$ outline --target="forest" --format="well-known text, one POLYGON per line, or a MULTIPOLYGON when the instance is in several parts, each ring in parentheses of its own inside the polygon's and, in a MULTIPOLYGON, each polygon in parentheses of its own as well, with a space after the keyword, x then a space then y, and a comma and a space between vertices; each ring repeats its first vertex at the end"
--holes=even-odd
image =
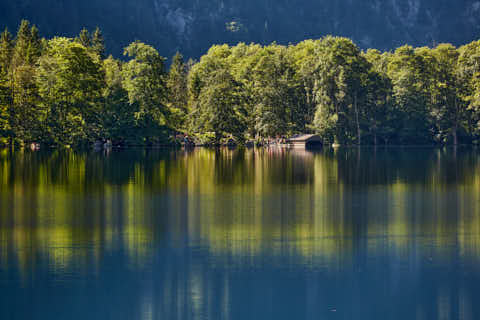
POLYGON ((150 146, 175 144, 178 136, 188 136, 190 141, 204 145, 217 145, 233 139, 238 143, 290 136, 301 133, 318 133, 325 142, 349 145, 392 145, 475 144, 480 142, 480 40, 457 48, 450 44, 416 48, 406 45, 392 51, 382 52, 376 49, 362 50, 348 38, 328 36, 285 46, 274 43, 266 46, 256 44, 214 45, 197 61, 186 61, 179 52, 169 62, 153 47, 139 41, 133 42, 124 49, 124 59, 117 59, 107 54, 101 29, 81 30, 76 38, 55 37, 45 40, 35 26, 23 20, 15 36, 6 29, 0 36, 0 144, 22 146, 33 142, 52 147, 76 147, 87 146, 99 141, 111 141, 115 146, 150 146))

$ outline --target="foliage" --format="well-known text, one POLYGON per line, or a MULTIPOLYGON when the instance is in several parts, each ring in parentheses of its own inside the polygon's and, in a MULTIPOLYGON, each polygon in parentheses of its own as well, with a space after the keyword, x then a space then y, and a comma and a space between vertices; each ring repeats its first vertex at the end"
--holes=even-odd
POLYGON ((185 123, 185 118, 187 113, 188 101, 188 97, 186 93, 188 89, 188 69, 187 65, 184 61, 183 57, 178 51, 173 58, 166 81, 169 109, 171 117, 170 118, 171 125, 178 130, 184 130, 185 123))
POLYGON ((124 54, 132 58, 129 62, 125 63, 122 70, 123 78, 123 86, 128 93, 129 101, 131 105, 138 104, 139 110, 135 115, 138 125, 142 128, 145 133, 147 142, 152 142, 165 132, 164 130, 169 122, 169 111, 166 105, 167 97, 167 91, 165 82, 166 74, 164 64, 165 59, 152 47, 143 43, 137 41, 129 45, 125 50, 124 54))
POLYGON ((11 66, 10 68, 14 45, 14 41, 9 31, 6 28, 0 37, 0 145, 6 144, 8 142, 8 138, 11 134, 9 116, 13 101, 12 100, 12 95, 11 66))
POLYGON ((132 143, 139 144, 142 140, 141 134, 138 129, 135 115, 139 112, 138 104, 129 102, 128 93, 122 84, 122 63, 111 56, 104 61, 104 65, 106 86, 103 91, 104 109, 101 115, 104 138, 108 139, 118 144, 132 143))
POLYGON ((359 48, 348 39, 342 38, 326 37, 319 42, 315 52, 316 56, 313 75, 316 85, 314 89, 315 98, 317 103, 317 109, 313 123, 313 127, 320 133, 334 138, 335 142, 344 143, 356 142, 361 145, 362 128, 365 123, 365 108, 366 104, 368 72, 370 68, 368 61, 362 56, 359 48))
POLYGON ((99 137, 100 131, 101 100, 101 91, 104 86, 104 76, 101 66, 84 46, 66 38, 54 38, 48 42, 46 53, 42 57, 39 63, 37 81, 40 95, 42 98, 44 107, 48 109, 47 122, 49 126, 49 137, 54 144, 80 144, 86 141, 92 141, 99 137))
POLYGON ((182 132, 202 143, 216 144, 233 139, 241 143, 246 140, 286 137, 302 133, 318 133, 327 143, 356 144, 453 144, 478 142, 480 138, 480 40, 458 48, 448 44, 440 44, 434 48, 403 46, 391 53, 372 49, 363 51, 349 39, 329 36, 316 40, 306 40, 295 45, 284 46, 274 43, 268 46, 240 43, 235 46, 215 45, 197 62, 185 62, 180 52, 175 55, 167 72, 165 60, 155 48, 138 41, 126 46, 124 53, 128 61, 107 57, 102 32, 97 28, 93 33, 84 28, 75 39, 58 37, 48 40, 40 38, 38 29, 27 21, 22 21, 15 38, 6 29, 0 36, 0 144, 23 144, 34 142, 60 146, 81 145, 110 140, 115 144, 136 145, 165 144, 175 140, 175 135, 182 132))
POLYGON ((199 118, 199 127, 202 132, 214 132, 215 136, 215 142, 219 143, 222 138, 231 135, 241 139, 242 138, 243 128, 241 118, 241 101, 239 95, 241 90, 239 85, 227 70, 221 69, 209 78, 206 83, 206 89, 202 91, 199 97, 199 105, 200 111, 199 118))

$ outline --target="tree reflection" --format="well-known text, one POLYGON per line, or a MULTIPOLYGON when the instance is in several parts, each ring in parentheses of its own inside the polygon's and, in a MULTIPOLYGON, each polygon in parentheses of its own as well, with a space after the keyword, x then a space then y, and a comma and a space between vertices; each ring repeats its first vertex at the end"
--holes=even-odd
MULTIPOLYGON (((451 316, 460 312, 478 314, 472 303, 473 284, 454 280, 445 276, 460 262, 478 266, 480 250, 480 155, 473 149, 349 148, 314 152, 279 149, 254 150, 200 149, 193 151, 127 150, 104 153, 62 151, 42 152, 0 150, 0 269, 6 278, 46 285, 52 281, 70 281, 91 273, 120 292, 126 291, 118 282, 120 277, 135 295, 133 314, 145 314, 149 317, 189 318, 191 314, 200 314, 209 319, 228 318, 234 313, 249 318, 254 316, 234 302, 236 296, 248 295, 238 289, 244 285, 256 287, 250 302, 266 297, 287 303, 288 298, 271 290, 278 285, 268 273, 279 272, 285 277, 290 269, 312 271, 316 276, 305 283, 287 282, 290 289, 306 293, 295 302, 305 307, 305 318, 309 314, 322 315, 314 301, 343 295, 337 288, 343 286, 359 297, 363 294, 355 288, 370 287, 371 293, 386 290, 383 303, 411 287, 419 294, 402 297, 404 307, 416 305, 425 318, 439 318, 444 311, 451 316), (441 268, 445 281, 426 288, 420 286, 435 266, 441 268), (425 309, 422 292, 438 294, 438 309, 425 309), (149 285, 138 287, 137 280, 143 269, 153 279, 149 285), (249 282, 248 270, 256 270, 262 289, 249 282), (369 274, 362 278, 361 270, 370 270, 369 274)), ((361 297, 358 303, 352 303, 346 318, 354 318, 355 312, 368 313, 361 297)), ((268 318, 275 312, 257 305, 257 312, 268 318)), ((474 284, 479 274, 472 272, 474 284)))

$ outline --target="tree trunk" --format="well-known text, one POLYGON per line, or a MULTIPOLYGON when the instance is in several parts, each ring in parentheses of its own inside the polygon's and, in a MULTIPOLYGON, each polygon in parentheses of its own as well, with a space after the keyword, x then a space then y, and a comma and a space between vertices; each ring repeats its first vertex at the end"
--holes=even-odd
POLYGON ((359 119, 358 103, 357 92, 355 92, 354 99, 354 108, 356 121, 357 133, 357 144, 360 145, 361 145, 361 133, 359 119))
POLYGON ((453 137, 453 143, 456 147, 458 144, 458 138, 457 129, 457 125, 456 123, 452 133, 453 137))
POLYGON ((340 119, 339 118, 338 102, 336 101, 334 102, 335 108, 335 113, 337 117, 337 122, 335 125, 334 143, 332 144, 335 146, 339 146, 340 144, 340 129, 338 124, 340 119))
POLYGON ((454 99, 455 107, 455 122, 452 134, 453 136, 453 142, 454 146, 457 146, 458 144, 458 114, 457 99, 454 99))
POLYGON ((9 132, 10 138, 10 145, 12 146, 14 145, 15 135, 14 122, 15 124, 14 114, 15 110, 15 88, 14 84, 15 74, 13 68, 10 74, 10 88, 11 92, 10 93, 11 95, 8 108, 8 117, 10 133, 9 132))

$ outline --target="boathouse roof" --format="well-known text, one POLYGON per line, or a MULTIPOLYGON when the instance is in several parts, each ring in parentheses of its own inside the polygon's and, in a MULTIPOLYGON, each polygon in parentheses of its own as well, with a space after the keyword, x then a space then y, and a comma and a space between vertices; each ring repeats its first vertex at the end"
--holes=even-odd
POLYGON ((292 137, 289 139, 287 140, 290 142, 294 142, 298 143, 305 142, 303 143, 310 142, 314 142, 312 141, 318 142, 316 141, 321 142, 322 140, 320 136, 315 134, 300 134, 302 135, 297 135, 292 137))

